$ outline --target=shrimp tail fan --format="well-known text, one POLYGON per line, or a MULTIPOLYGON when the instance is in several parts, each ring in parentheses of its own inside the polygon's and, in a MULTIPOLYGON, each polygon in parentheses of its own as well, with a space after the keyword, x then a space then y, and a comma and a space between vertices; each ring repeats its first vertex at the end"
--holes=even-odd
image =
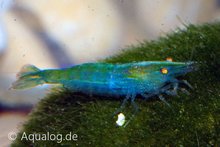
POLYGON ((17 80, 13 83, 11 88, 9 89, 26 89, 34 87, 44 83, 44 81, 40 74, 41 70, 36 67, 32 65, 27 65, 23 66, 19 73, 17 75, 17 80))

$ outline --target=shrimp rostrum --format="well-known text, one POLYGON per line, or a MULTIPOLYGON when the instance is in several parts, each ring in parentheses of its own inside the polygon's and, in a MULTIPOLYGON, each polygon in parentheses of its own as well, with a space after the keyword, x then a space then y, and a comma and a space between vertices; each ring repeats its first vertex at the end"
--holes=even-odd
POLYGON ((121 106, 119 110, 124 107, 125 103, 130 100, 136 111, 138 108, 134 101, 137 95, 141 95, 146 99, 157 96, 157 97, 168 105, 163 96, 164 94, 169 95, 177 95, 177 91, 181 90, 186 93, 189 92, 185 89, 180 87, 179 84, 184 84, 191 88, 191 85, 186 81, 177 79, 177 78, 195 70, 195 62, 181 62, 159 61, 145 61, 141 62, 136 62, 121 64, 99 63, 87 63, 63 69, 53 69, 41 70, 36 67, 32 65, 25 65, 17 75, 18 80, 13 83, 12 86, 13 89, 24 89, 33 87, 38 85, 45 84, 61 84, 65 87, 75 92, 89 93, 98 95, 103 96, 125 96, 121 106))

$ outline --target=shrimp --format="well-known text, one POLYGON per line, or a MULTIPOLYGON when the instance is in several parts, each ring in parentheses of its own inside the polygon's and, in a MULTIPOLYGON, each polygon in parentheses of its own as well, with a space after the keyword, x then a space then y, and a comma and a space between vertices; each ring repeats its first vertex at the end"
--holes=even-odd
POLYGON ((177 78, 195 70, 195 62, 190 61, 188 62, 157 61, 156 61, 145 61, 141 62, 136 62, 120 64, 100 63, 86 63, 68 68, 60 69, 53 69, 41 70, 36 67, 32 65, 25 65, 17 75, 18 80, 13 83, 11 89, 25 89, 37 86, 43 84, 61 84, 68 89, 73 91, 78 92, 94 94, 104 96, 120 96, 125 97, 122 103, 120 108, 116 112, 116 113, 120 112, 124 107, 127 101, 130 100, 132 105, 135 109, 135 113, 137 112, 138 108, 135 102, 134 102, 137 95, 140 95, 146 99, 156 96, 165 103, 170 106, 164 98, 164 94, 173 96, 177 95, 177 90, 179 89, 185 93, 189 93, 186 89, 180 88, 179 84, 184 84, 191 88, 193 87, 185 80, 181 80, 177 79, 177 78))

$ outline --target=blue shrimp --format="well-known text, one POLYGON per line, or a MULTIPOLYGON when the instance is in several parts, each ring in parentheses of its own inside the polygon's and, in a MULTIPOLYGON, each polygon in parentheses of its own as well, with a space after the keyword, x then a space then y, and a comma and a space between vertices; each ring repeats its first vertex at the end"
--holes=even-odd
POLYGON ((144 61, 142 62, 136 62, 121 64, 99 63, 87 63, 79 65, 74 66, 69 68, 59 69, 55 69, 41 70, 36 67, 32 65, 28 65, 24 66, 18 75, 18 80, 13 83, 12 86, 13 89, 24 89, 33 87, 38 85, 45 84, 61 84, 65 87, 75 92, 80 92, 88 94, 89 93, 104 96, 123 96, 125 97, 120 108, 115 112, 117 113, 121 111, 124 107, 127 101, 131 99, 131 103, 135 109, 134 116, 138 110, 138 107, 134 101, 137 95, 141 95, 146 99, 156 96, 165 103, 170 106, 166 101, 163 94, 171 95, 172 96, 177 95, 177 90, 181 89, 180 90, 187 94, 189 93, 186 89, 180 88, 179 84, 184 84, 191 88, 193 87, 185 80, 176 79, 180 76, 182 76, 196 69, 195 66, 196 62, 181 62, 159 61, 144 61))

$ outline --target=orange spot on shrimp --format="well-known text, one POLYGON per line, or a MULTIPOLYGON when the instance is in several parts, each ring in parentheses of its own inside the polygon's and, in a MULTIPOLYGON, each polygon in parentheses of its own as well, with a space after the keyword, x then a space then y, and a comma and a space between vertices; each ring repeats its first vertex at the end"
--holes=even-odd
POLYGON ((174 60, 170 57, 166 58, 166 61, 172 62, 174 60))

